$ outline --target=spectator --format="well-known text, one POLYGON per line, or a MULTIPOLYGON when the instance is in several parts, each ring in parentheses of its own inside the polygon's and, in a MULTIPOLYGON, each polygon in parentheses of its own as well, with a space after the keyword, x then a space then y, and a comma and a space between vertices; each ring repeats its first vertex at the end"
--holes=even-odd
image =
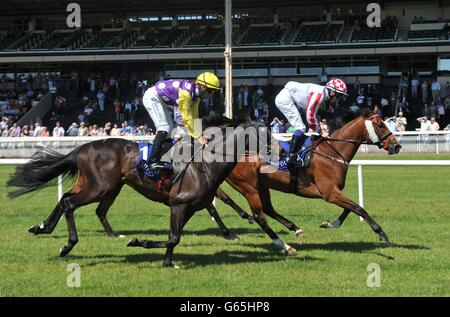
POLYGON ((14 123, 12 127, 9 130, 9 136, 12 137, 20 137, 21 133, 21 128, 16 124, 18 123, 14 123))
POLYGON ((100 90, 97 94, 97 99, 99 107, 100 112, 104 112, 105 108, 104 108, 106 96, 104 92, 100 90))
POLYGON ((361 83, 358 76, 356 76, 355 79, 354 84, 355 94, 358 95, 361 87, 361 83))
POLYGON ((364 96, 364 92, 361 88, 359 94, 359 95, 356 99, 356 103, 359 109, 361 109, 366 106, 366 97, 364 96))
POLYGON ((427 116, 425 116, 417 118, 417 121, 420 122, 420 132, 424 132, 429 131, 429 128, 431 123, 427 116))
POLYGON ((285 133, 287 132, 287 128, 286 123, 284 119, 281 119, 280 122, 279 129, 279 133, 285 133))
POLYGON ((328 77, 326 72, 324 68, 323 67, 321 74, 319 76, 319 82, 321 85, 325 85, 328 81, 328 77))
POLYGON ((2 133, 2 138, 5 138, 9 137, 9 127, 7 124, 3 130, 2 129, 1 135, 2 133))
POLYGON ((114 105, 114 109, 116 121, 117 122, 123 121, 121 117, 121 104, 119 100, 117 99, 115 99, 113 105, 114 105))
POLYGON ((105 125, 104 129, 103 129, 106 136, 110 136, 111 134, 112 129, 111 122, 107 122, 105 125))
POLYGON ((403 116, 403 112, 400 112, 399 111, 398 116, 396 119, 397 131, 402 132, 406 131, 407 119, 403 116))
POLYGON ((279 130, 280 124, 281 126, 281 121, 276 117, 274 117, 274 118, 270 124, 272 132, 275 133, 280 133, 279 130))
POLYGON ((406 94, 408 90, 408 82, 406 77, 405 76, 401 76, 400 82, 399 85, 402 92, 402 94, 406 94))
POLYGON ((40 137, 49 137, 50 135, 49 131, 48 131, 47 127, 43 126, 40 133, 39 134, 40 137))
POLYGON ((86 120, 86 114, 85 116, 84 112, 80 112, 80 114, 78 116, 78 123, 85 122, 86 120))
POLYGON ((384 123, 388 126, 391 132, 397 132, 397 126, 396 119, 393 115, 393 117, 385 117, 384 123))
POLYGON ((440 130, 440 126, 439 125, 436 121, 436 119, 434 116, 430 118, 430 124, 428 130, 429 131, 433 132, 438 131, 440 130))
POLYGON ((443 98, 449 98, 450 96, 450 85, 449 81, 447 81, 444 87, 443 92, 443 98))
POLYGON ((120 136, 121 134, 121 129, 119 129, 117 124, 116 122, 113 126, 113 127, 111 131, 111 136, 120 136))
POLYGON ((417 98, 418 87, 419 83, 418 79, 415 77, 413 77, 411 81, 411 89, 412 87, 411 94, 412 98, 417 98))
POLYGON ((67 130, 66 132, 67 136, 69 136, 73 137, 78 136, 78 124, 74 122, 67 130))
POLYGON ((29 127, 28 125, 24 125, 22 129, 20 137, 29 137, 30 135, 29 127))
POLYGON ((32 136, 35 137, 41 136, 40 135, 43 128, 39 122, 36 122, 34 127, 34 131, 32 136))
POLYGON ((320 126, 322 130, 323 134, 323 136, 328 137, 329 133, 329 129, 328 126, 327 121, 326 119, 322 119, 320 123, 320 126))
POLYGON ((384 96, 381 100, 381 112, 383 116, 386 116, 390 114, 389 107, 389 102, 387 98, 385 97, 384 96))
POLYGON ((422 89, 422 101, 425 105, 427 103, 428 99, 428 82, 427 80, 423 80, 425 81, 423 82, 421 87, 422 89))
POLYGON ((78 130, 78 136, 82 136, 83 137, 88 135, 88 129, 85 125, 85 122, 80 122, 80 126, 78 130))
POLYGON ((98 127, 95 123, 94 125, 89 127, 88 132, 88 136, 94 136, 94 137, 99 135, 99 132, 98 127))
POLYGON ((441 88, 440 84, 437 80, 437 78, 435 78, 431 86, 432 95, 433 101, 436 101, 437 98, 441 96, 440 95, 441 88))
POLYGON ((63 127, 61 125, 59 121, 55 123, 57 124, 56 125, 54 129, 53 130, 52 135, 55 137, 63 137, 65 135, 65 131, 63 127))

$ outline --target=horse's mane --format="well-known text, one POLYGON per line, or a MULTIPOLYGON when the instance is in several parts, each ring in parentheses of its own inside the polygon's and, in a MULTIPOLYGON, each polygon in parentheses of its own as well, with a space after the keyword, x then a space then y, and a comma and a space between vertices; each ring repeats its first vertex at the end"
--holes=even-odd
POLYGON ((202 126, 203 130, 204 130, 211 127, 236 127, 242 124, 258 125, 256 124, 258 123, 251 121, 250 121, 248 117, 242 115, 236 116, 235 115, 233 119, 231 119, 223 115, 215 113, 209 115, 202 118, 202 126))
POLYGON ((370 108, 366 107, 364 107, 358 112, 351 111, 347 109, 344 111, 341 117, 341 124, 339 125, 338 121, 334 119, 330 120, 331 124, 329 122, 329 126, 330 136, 337 133, 345 128, 347 128, 351 123, 357 119, 357 118, 362 117, 366 118, 372 115, 373 115, 373 113, 370 108))

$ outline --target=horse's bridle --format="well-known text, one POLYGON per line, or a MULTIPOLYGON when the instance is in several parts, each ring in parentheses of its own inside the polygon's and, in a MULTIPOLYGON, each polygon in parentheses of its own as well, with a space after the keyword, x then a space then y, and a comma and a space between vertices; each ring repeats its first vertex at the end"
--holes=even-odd
MULTIPOLYGON (((344 164, 349 166, 349 163, 345 159, 336 149, 329 141, 345 142, 349 143, 358 144, 376 145, 380 149, 384 148, 384 143, 386 139, 390 137, 393 133, 389 129, 389 132, 383 135, 380 139, 377 135, 378 141, 367 141, 348 139, 341 138, 337 138, 321 137, 313 147, 310 151, 327 158, 344 164), (336 158, 316 151, 317 146, 324 142, 337 154, 341 159, 336 158)), ((373 123, 372 119, 376 117, 381 117, 376 114, 364 119, 369 120, 373 123)), ((383 123, 377 125, 381 128, 383 123)))

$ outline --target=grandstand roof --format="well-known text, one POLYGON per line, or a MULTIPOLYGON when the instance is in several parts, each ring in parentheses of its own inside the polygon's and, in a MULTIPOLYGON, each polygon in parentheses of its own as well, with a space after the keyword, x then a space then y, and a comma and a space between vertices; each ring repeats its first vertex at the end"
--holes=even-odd
MULTIPOLYGON (((114 12, 118 13, 134 11, 136 10, 150 12, 157 12, 175 10, 203 10, 207 9, 216 10, 222 10, 224 7, 224 1, 198 0, 186 0, 182 2, 178 0, 114 0, 102 1, 80 0, 75 1, 71 0, 7 0, 2 2, 2 9, 0 12, 0 16, 15 15, 19 13, 22 15, 26 14, 30 15, 43 14, 60 14, 65 11, 67 4, 73 2, 80 4, 83 12, 91 13, 114 12)), ((246 8, 288 6, 317 5, 317 0, 304 0, 300 1, 284 0, 233 0, 233 8, 246 8)), ((323 0, 319 4, 340 5, 361 3, 361 0, 323 0)), ((383 0, 377 2, 381 5, 391 2, 425 2, 422 0, 383 0)), ((362 1, 369 3, 370 1, 362 1)))

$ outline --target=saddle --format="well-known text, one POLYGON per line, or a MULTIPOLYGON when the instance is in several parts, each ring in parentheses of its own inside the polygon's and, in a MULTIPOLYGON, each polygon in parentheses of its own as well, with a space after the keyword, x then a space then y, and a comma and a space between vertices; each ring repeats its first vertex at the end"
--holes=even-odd
MULTIPOLYGON (((303 162, 303 166, 293 167, 296 168, 306 168, 310 166, 312 156, 311 145, 311 138, 312 137, 308 136, 298 154, 297 159, 298 162, 303 162)), ((284 171, 288 171, 293 168, 288 167, 287 160, 289 156, 290 152, 290 141, 279 141, 279 143, 282 148, 278 164, 271 162, 271 164, 277 166, 279 170, 284 171)))
MULTIPOLYGON (((170 181, 169 181, 173 174, 172 163, 162 161, 161 163, 168 168, 163 170, 148 171, 144 172, 144 176, 148 177, 156 183, 158 193, 162 194, 170 189, 170 181)), ((148 157, 148 153, 151 153, 153 145, 146 142, 139 142, 139 155, 136 161, 136 168, 143 159, 148 157)), ((164 143, 162 148, 161 157, 168 153, 174 144, 175 144, 173 140, 169 140, 164 143)))

